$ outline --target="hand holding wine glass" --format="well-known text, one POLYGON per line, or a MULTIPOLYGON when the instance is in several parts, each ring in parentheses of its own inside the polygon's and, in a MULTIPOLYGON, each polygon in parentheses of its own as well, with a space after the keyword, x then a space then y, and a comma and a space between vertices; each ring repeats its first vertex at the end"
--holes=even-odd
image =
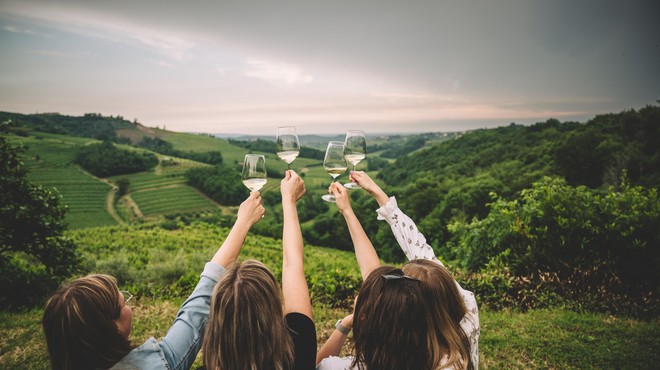
MULTIPOLYGON (((360 130, 348 130, 345 140, 345 146, 344 153, 345 159, 353 165, 353 172, 356 168, 356 165, 366 157, 366 137, 364 131, 360 130)), ((345 187, 351 189, 358 189, 362 187, 355 182, 351 181, 351 182, 344 184, 345 187)))
POLYGON ((242 180, 244 185, 252 192, 259 191, 267 182, 267 175, 264 155, 252 154, 246 154, 245 156, 242 173, 242 180))
POLYGON ((287 169, 290 169, 290 165, 296 158, 299 154, 300 150, 300 143, 294 126, 286 126, 284 127, 278 127, 278 130, 276 140, 276 150, 278 157, 286 163, 287 163, 287 169))
MULTIPOLYGON (((344 142, 334 141, 329 141, 324 160, 324 169, 333 177, 333 181, 340 175, 345 172, 348 166, 344 154, 344 142)), ((331 194, 327 194, 322 197, 322 199, 328 202, 335 202, 335 196, 331 194)))
POLYGON ((253 225, 257 222, 264 217, 265 209, 262 203, 262 198, 258 192, 251 192, 248 198, 243 201, 239 207, 237 218, 241 220, 248 220, 249 224, 253 225))

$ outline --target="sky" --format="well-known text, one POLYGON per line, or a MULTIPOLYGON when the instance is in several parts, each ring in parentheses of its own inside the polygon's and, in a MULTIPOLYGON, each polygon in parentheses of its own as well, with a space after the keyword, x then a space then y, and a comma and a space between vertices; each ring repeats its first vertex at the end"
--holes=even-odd
POLYGON ((274 135, 278 126, 295 125, 299 134, 334 134, 357 128, 373 133, 456 131, 507 125, 512 122, 530 124, 552 118, 584 122, 598 114, 641 108, 660 101, 660 1, 654 0, 499 0, 495 1, 389 0, 208 1, 130 0, 0 0, 0 110, 27 114, 53 112, 70 115, 93 113, 123 117, 150 127, 186 132, 274 135))

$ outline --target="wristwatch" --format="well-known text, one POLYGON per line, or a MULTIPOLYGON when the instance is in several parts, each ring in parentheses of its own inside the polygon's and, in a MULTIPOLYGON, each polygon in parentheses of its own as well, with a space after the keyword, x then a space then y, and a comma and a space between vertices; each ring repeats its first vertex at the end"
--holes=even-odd
POLYGON ((348 335, 351 329, 346 327, 342 325, 342 319, 340 319, 336 322, 335 327, 339 332, 340 332, 345 335, 348 335))

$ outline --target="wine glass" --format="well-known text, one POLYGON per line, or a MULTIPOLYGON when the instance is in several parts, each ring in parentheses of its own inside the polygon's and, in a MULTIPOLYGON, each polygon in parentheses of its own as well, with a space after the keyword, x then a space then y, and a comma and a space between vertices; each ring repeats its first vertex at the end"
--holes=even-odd
POLYGON ((245 156, 242 173, 242 183, 252 192, 259 191, 267 182, 267 175, 264 155, 254 154, 246 154, 245 156))
POLYGON ((287 163, 287 169, 290 169, 290 165, 296 158, 299 154, 300 150, 300 145, 297 133, 295 127, 291 126, 285 126, 283 127, 278 127, 278 130, 276 140, 276 151, 279 158, 287 163))
MULTIPOLYGON (((364 131, 360 130, 349 130, 346 135, 345 142, 344 155, 345 159, 353 165, 353 171, 355 171, 356 165, 366 157, 366 139, 364 131)), ((359 189, 362 187, 354 182, 350 182, 343 185, 349 189, 359 189)))
MULTIPOLYGON (((345 172, 348 166, 344 154, 344 142, 336 141, 330 141, 326 150, 325 156, 323 164, 325 169, 332 177, 333 181, 340 175, 345 172)), ((327 194, 322 196, 322 199, 328 202, 334 203, 336 202, 334 194, 327 194)))

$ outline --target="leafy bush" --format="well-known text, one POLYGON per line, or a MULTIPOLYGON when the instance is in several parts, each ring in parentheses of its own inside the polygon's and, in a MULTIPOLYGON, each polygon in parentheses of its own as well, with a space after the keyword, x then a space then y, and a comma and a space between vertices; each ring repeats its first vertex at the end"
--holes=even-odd
POLYGON ((103 177, 140 172, 152 168, 158 164, 158 159, 154 154, 145 152, 140 153, 126 150, 122 150, 116 147, 109 140, 102 143, 88 145, 81 148, 76 155, 75 162, 88 171, 96 176, 103 177))
POLYGON ((196 188, 211 198, 224 205, 239 205, 249 194, 248 190, 243 186, 240 173, 234 167, 227 165, 218 165, 213 167, 198 167, 188 170, 185 174, 188 184, 196 188))
MULTIPOLYGON (((144 225, 125 227, 88 228, 69 232, 71 238, 76 241, 85 257, 85 268, 81 273, 100 272, 116 276, 121 285, 140 297, 158 297, 163 298, 184 297, 191 292, 198 279, 205 262, 209 260, 228 233, 229 229, 193 220, 188 226, 180 222, 175 230, 166 230, 160 225, 144 225)), ((328 305, 349 308, 361 282, 358 266, 353 253, 305 245, 305 269, 311 295, 314 301, 328 305)), ((277 278, 281 280, 282 254, 281 240, 263 236, 256 236, 251 232, 240 255, 240 259, 257 259, 265 263, 277 278)))
POLYGON ((64 279, 76 271, 79 265, 75 244, 63 235, 66 226, 64 220, 65 207, 61 205, 60 195, 54 190, 30 183, 27 179, 27 172, 20 157, 21 148, 11 145, 4 137, 0 136, 0 307, 5 308, 9 307, 14 308, 41 304, 43 299, 64 279))
POLYGON ((584 187, 571 187, 562 179, 545 178, 530 189, 522 191, 519 200, 508 201, 494 195, 489 214, 483 219, 476 219, 470 223, 455 222, 449 229, 458 236, 457 253, 466 268, 471 271, 513 277, 503 286, 490 288, 477 280, 477 285, 482 286, 486 295, 511 292, 514 286, 515 299, 522 307, 538 306, 539 297, 550 293, 591 306, 600 301, 601 307, 614 308, 620 299, 642 305, 636 308, 639 312, 658 309, 657 298, 651 303, 656 307, 645 307, 645 297, 656 297, 659 283, 657 269, 660 264, 660 207, 657 190, 629 186, 625 180, 619 190, 612 188, 604 195, 584 187), (519 296, 531 287, 531 298, 519 296))

